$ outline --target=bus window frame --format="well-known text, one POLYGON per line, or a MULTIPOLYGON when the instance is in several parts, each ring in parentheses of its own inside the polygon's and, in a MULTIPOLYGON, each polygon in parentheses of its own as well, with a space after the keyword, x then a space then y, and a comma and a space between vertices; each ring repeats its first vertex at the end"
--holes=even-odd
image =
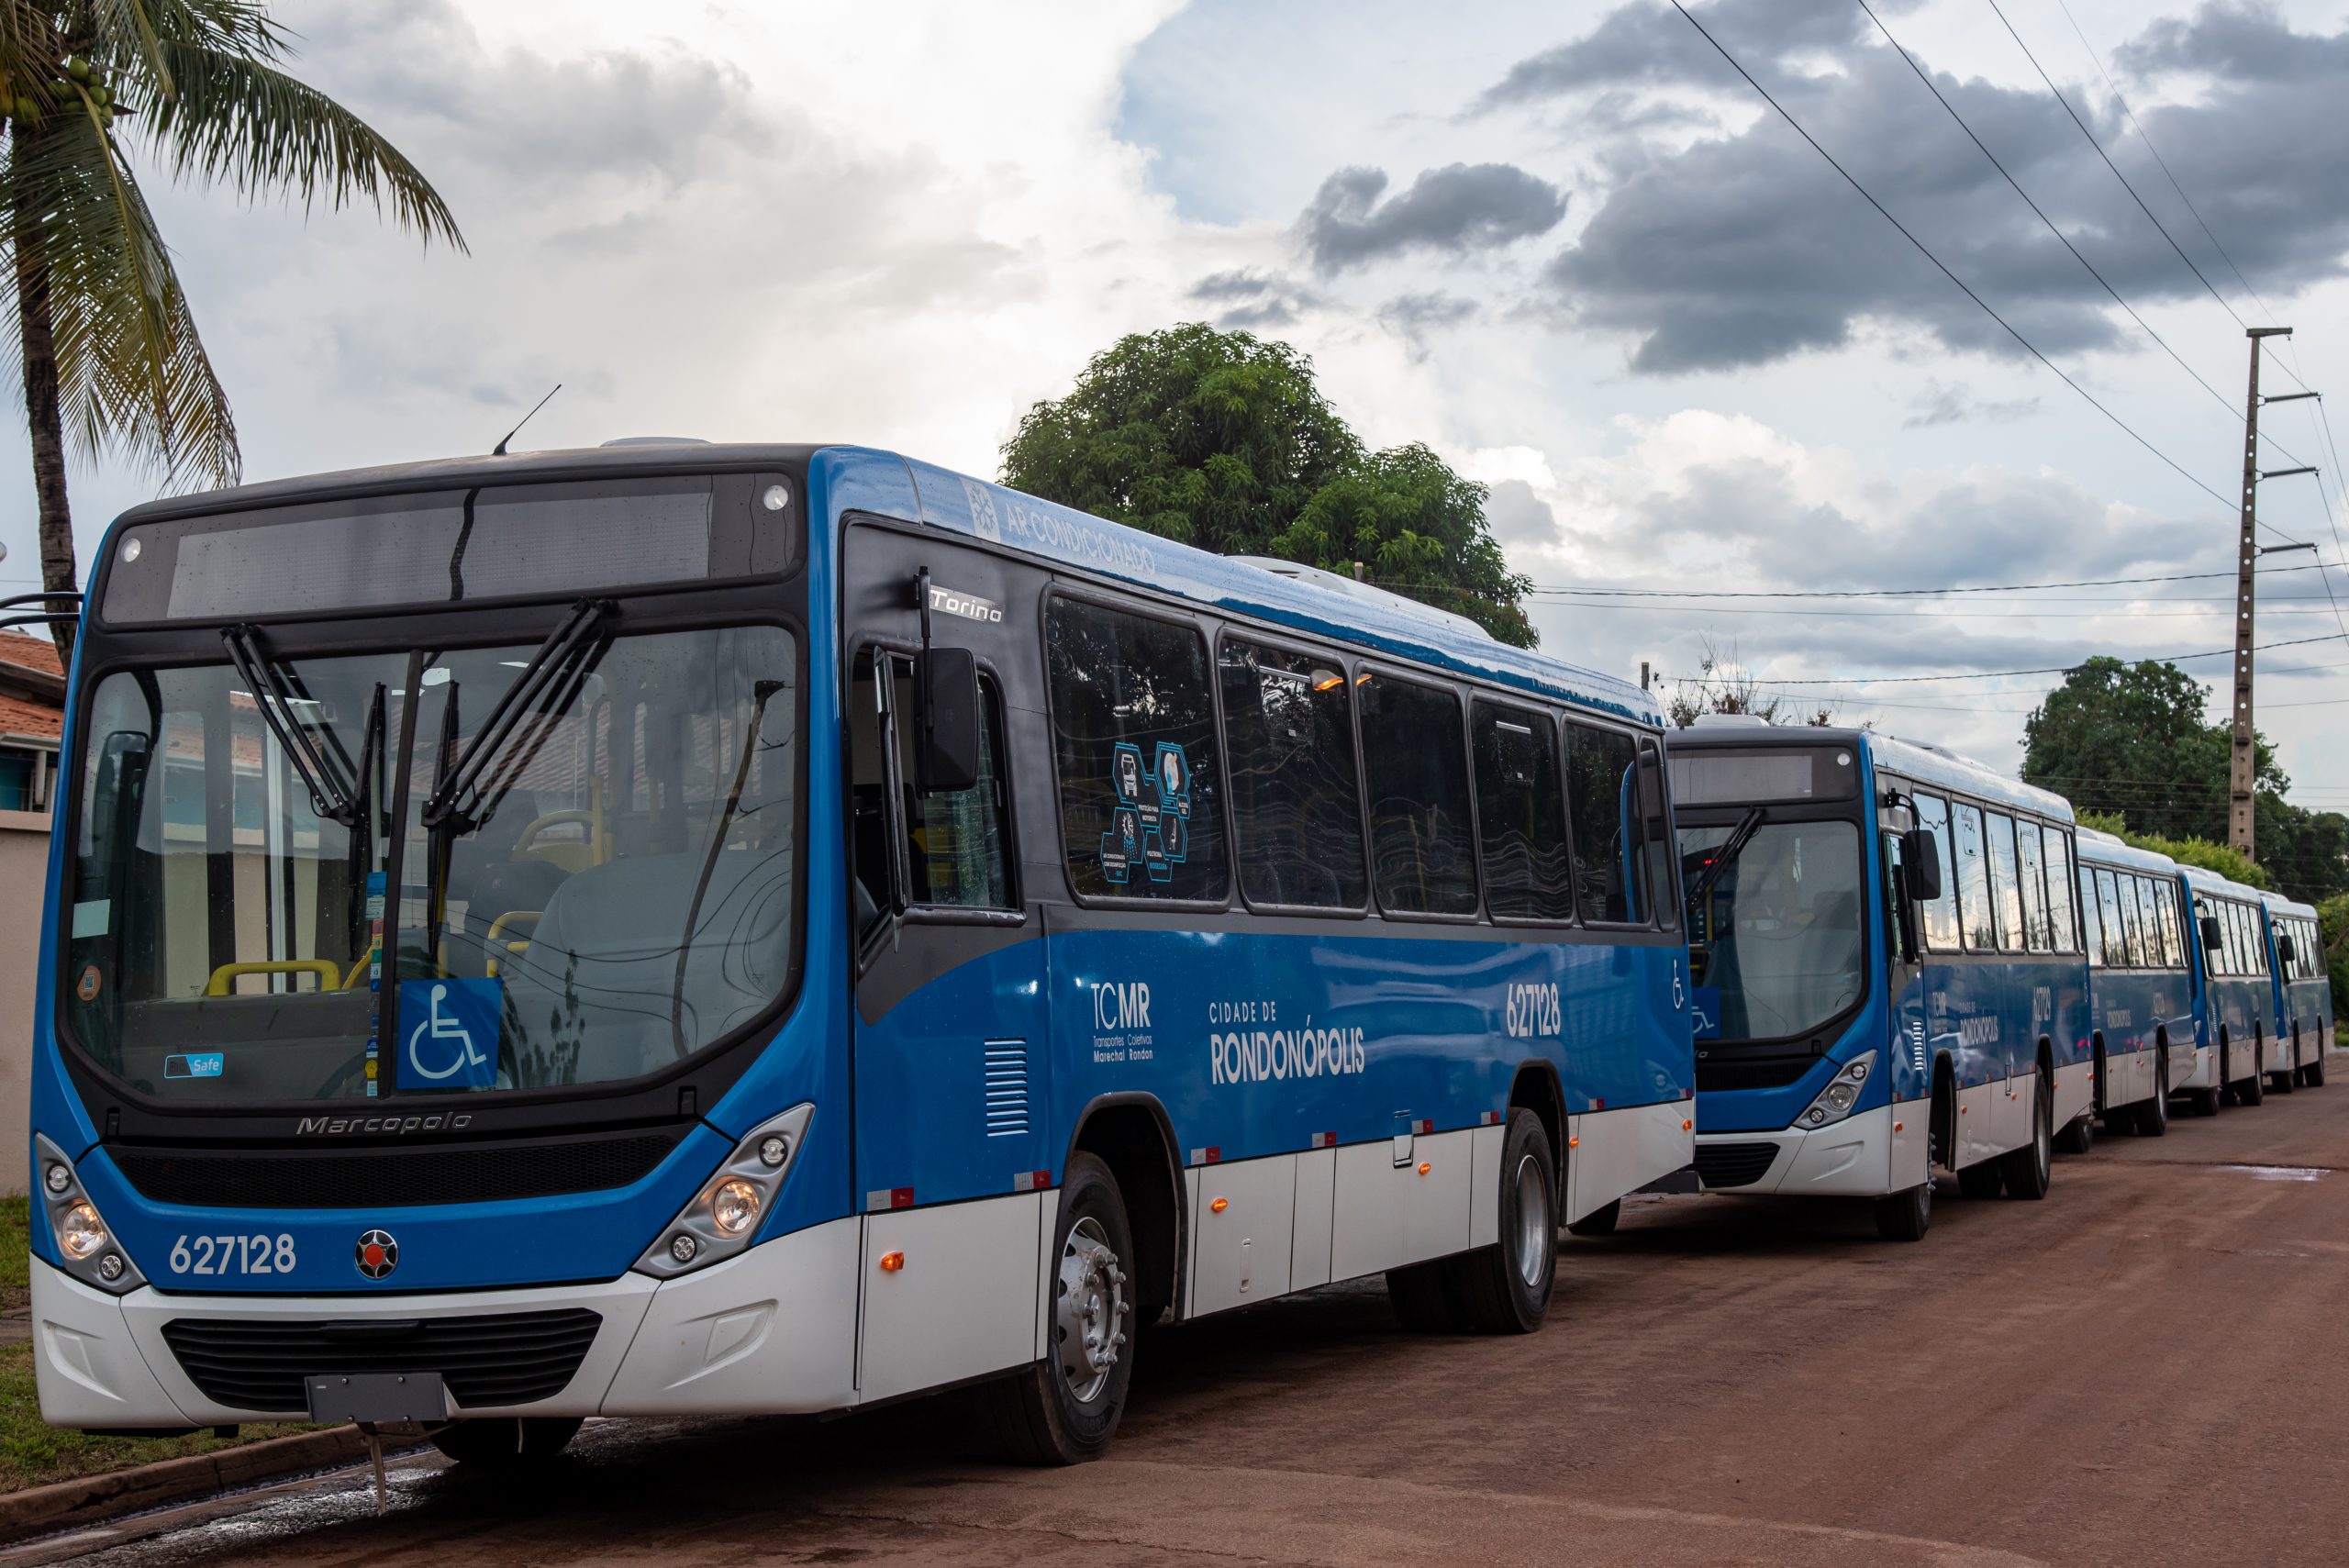
POLYGON ((1474 840, 1485 917, 1496 928, 1566 930, 1582 927, 1574 890, 1575 854, 1562 715, 1551 705, 1532 700, 1514 701, 1500 694, 1471 686, 1464 709, 1469 750, 1467 756, 1475 829, 1474 840), (1486 843, 1475 768, 1475 714, 1479 704, 1547 723, 1557 784, 1558 829, 1566 858, 1566 912, 1563 917, 1500 914, 1493 910, 1490 885, 1484 870, 1486 843))
POLYGON ((1230 888, 1240 906, 1252 915, 1364 921, 1382 912, 1377 908, 1367 817, 1360 706, 1355 699, 1355 668, 1362 657, 1286 635, 1259 634, 1252 623, 1219 619, 1209 655, 1228 836, 1232 847, 1230 888), (1248 896, 1239 868, 1236 796, 1230 784, 1231 748, 1221 687, 1221 657, 1226 641, 1238 640, 1270 651, 1310 658, 1329 658, 1344 674, 1353 764, 1356 839, 1363 857, 1364 899, 1356 906, 1320 906, 1260 902, 1248 896))
POLYGON ((1354 703, 1358 793, 1362 801, 1361 817, 1365 843, 1369 898, 1382 920, 1454 925, 1495 924, 1489 917, 1481 852, 1482 839, 1474 773, 1474 740, 1469 718, 1475 686, 1375 659, 1364 659, 1350 677, 1351 696, 1354 703), (1459 719, 1463 785, 1469 829, 1468 858, 1476 898, 1474 911, 1417 911, 1391 909, 1383 899, 1378 884, 1375 830, 1370 809, 1366 727, 1362 719, 1358 687, 1374 677, 1442 693, 1453 698, 1459 719))
MULTIPOLYGON (((991 720, 996 728, 997 784, 1002 793, 1008 905, 997 907, 928 904, 913 898, 908 868, 893 854, 888 870, 908 902, 894 917, 907 924, 1019 927, 1029 919, 1017 810, 1018 792, 1011 770, 1008 723, 1003 674, 994 660, 973 649, 981 691, 983 724, 991 720)), ((878 653, 893 658, 918 659, 920 645, 901 639, 859 633, 843 659, 847 690, 853 692, 859 662, 878 653)), ((891 785, 884 798, 891 833, 901 836, 907 831, 900 786, 914 782, 900 777, 896 756, 884 738, 884 762, 891 785)), ((852 930, 848 944, 857 950, 856 973, 861 976, 870 965, 886 924, 877 929, 874 940, 861 943, 852 930)), ((842 817, 848 878, 855 879, 852 822, 844 786, 842 817)), ((843 747, 843 786, 848 784, 849 757, 843 747)), ((895 706, 887 710, 893 724, 897 716, 895 706)))
POLYGON ((1051 613, 1054 602, 1062 598, 1108 611, 1187 628, 1199 638, 1204 653, 1210 723, 1217 743, 1216 780, 1222 797, 1219 835, 1223 846, 1225 878, 1223 897, 1216 900, 1086 894, 1078 889, 1071 873, 1059 746, 1054 739, 1048 746, 1055 825, 1052 839, 1058 850, 1062 885, 1077 907, 1131 911, 1164 910, 1197 913, 1231 912, 1239 896, 1234 842, 1230 822, 1228 773, 1223 743, 1223 713, 1215 662, 1215 639, 1209 633, 1224 624, 1182 609, 1171 608, 1157 600, 1104 591, 1085 582, 1066 580, 1055 571, 1041 595, 1036 617, 1038 672, 1049 739, 1058 735, 1059 717, 1054 707, 1052 674, 1051 613))
MULTIPOLYGON (((1642 740, 1652 738, 1649 731, 1609 722, 1598 714, 1558 713, 1562 806, 1566 812, 1566 836, 1571 863, 1578 878, 1582 864, 1581 842, 1575 831, 1571 760, 1571 727, 1577 726, 1630 740, 1634 761, 1631 797, 1636 805, 1642 740)), ((1575 922, 1579 929, 1594 931, 1666 931, 1653 910, 1644 920, 1609 921, 1591 919, 1582 916, 1577 895, 1575 922)), ((1676 807, 1670 796, 1668 777, 1662 784, 1667 816, 1675 824, 1674 858, 1677 860, 1676 807)), ((1646 902, 1648 891, 1627 874, 1627 885, 1636 888, 1635 896, 1646 902)), ((1729 810, 1732 807, 1708 806, 1701 810, 1729 810)), ((1664 748, 1657 746, 1660 760, 1664 748)))

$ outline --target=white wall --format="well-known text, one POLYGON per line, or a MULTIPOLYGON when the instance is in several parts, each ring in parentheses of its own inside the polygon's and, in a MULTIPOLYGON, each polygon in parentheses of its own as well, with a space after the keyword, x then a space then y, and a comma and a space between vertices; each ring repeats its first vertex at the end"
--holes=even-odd
POLYGON ((27 1191, 28 1122, 28 1074, 41 911, 50 836, 50 816, 46 813, 0 811, 0 1194, 16 1195, 27 1191))

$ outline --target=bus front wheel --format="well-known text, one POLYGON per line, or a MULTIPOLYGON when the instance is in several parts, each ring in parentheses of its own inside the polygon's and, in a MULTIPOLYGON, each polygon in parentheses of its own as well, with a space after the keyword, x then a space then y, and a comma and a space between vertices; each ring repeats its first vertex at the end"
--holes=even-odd
POLYGON ((2052 1182, 2052 1095, 2046 1077, 2035 1073, 2032 1076, 2033 1100, 2031 1141, 2001 1157, 2004 1187, 2009 1196, 2028 1200, 2043 1199, 2052 1182))
POLYGON ((993 1450, 1008 1461, 1041 1465, 1067 1465, 1097 1459, 1105 1452, 1119 1422, 1130 1385, 1134 1243, 1120 1190, 1107 1163, 1088 1152, 1071 1155, 1062 1186, 1055 1234, 1056 1266, 1051 1283, 1051 1341, 1043 1360, 978 1390, 981 1419, 993 1450))
POLYGON ((1876 1225, 1881 1237, 1888 1240, 1912 1242, 1922 1239, 1930 1226, 1933 1185, 1930 1173, 1925 1181, 1914 1187, 1876 1198, 1874 1207, 1876 1225))

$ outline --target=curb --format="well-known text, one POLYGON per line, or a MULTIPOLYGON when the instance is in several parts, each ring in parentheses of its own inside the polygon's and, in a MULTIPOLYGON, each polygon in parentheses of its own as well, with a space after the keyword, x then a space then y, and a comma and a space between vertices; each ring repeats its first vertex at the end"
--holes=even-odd
MULTIPOLYGON (((268 1440, 202 1454, 184 1456, 0 1496, 0 1542, 13 1542, 64 1527, 83 1525, 161 1506, 200 1498, 304 1472, 340 1468, 367 1460, 367 1444, 355 1427, 345 1427, 268 1440)), ((425 1439, 387 1439, 383 1446, 387 1456, 423 1445, 425 1439)))

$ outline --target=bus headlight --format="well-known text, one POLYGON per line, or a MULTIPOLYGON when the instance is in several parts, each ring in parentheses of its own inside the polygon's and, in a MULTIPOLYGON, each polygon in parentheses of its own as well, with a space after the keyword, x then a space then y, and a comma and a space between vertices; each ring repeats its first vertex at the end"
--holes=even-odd
POLYGON ((805 1102, 754 1128, 640 1257, 633 1270, 661 1279, 672 1278, 739 1254, 750 1246, 795 1162, 815 1107, 805 1102))
POLYGON ((41 1193, 63 1271, 82 1281, 111 1294, 122 1295, 147 1283, 82 1185, 72 1162, 46 1135, 35 1135, 36 1165, 41 1172, 41 1193))
POLYGON ((1845 1118, 1857 1103, 1876 1061, 1876 1052, 1871 1049, 1844 1065, 1796 1121, 1796 1128, 1806 1130, 1824 1127, 1845 1118))

